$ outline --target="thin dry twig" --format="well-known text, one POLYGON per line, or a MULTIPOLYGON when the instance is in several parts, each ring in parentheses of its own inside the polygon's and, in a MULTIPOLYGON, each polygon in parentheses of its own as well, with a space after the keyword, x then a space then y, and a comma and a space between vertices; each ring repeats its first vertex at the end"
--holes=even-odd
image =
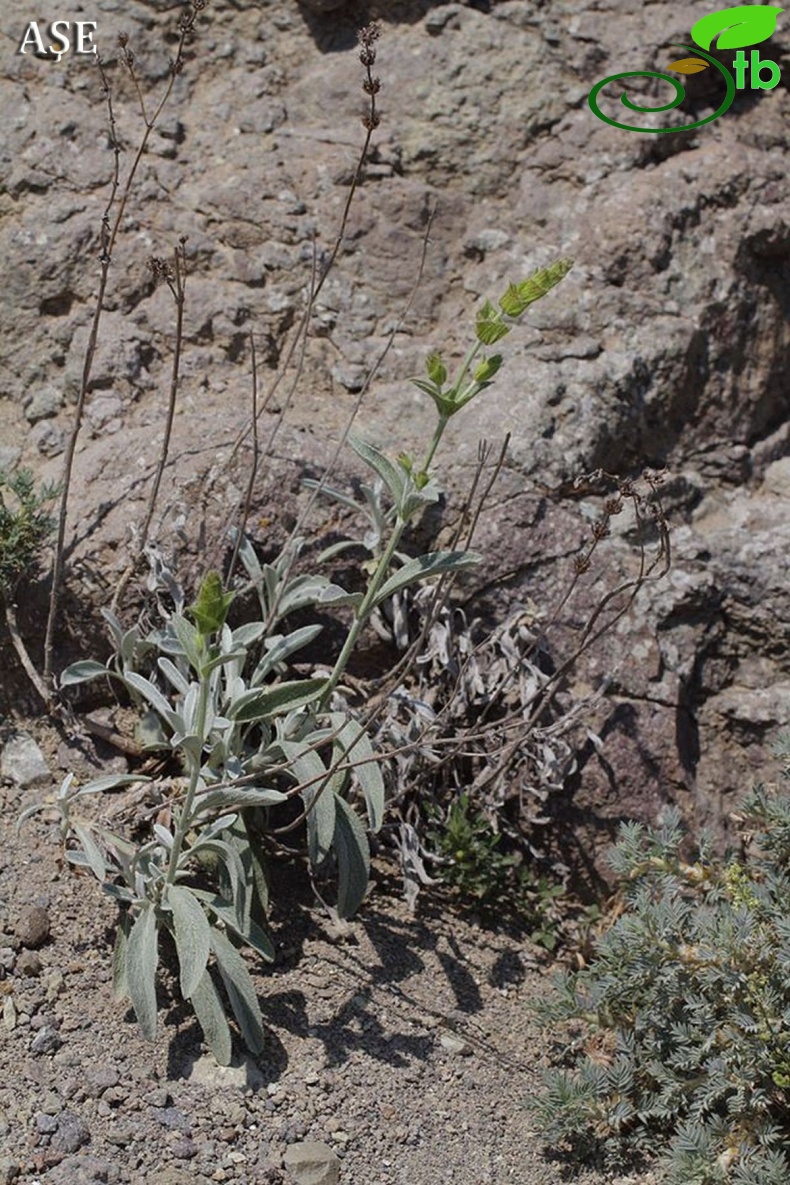
MULTIPOLYGON (((381 88, 380 80, 372 75, 371 68, 376 59, 375 43, 381 35, 380 26, 374 22, 359 31, 360 59, 366 70, 366 77, 362 85, 369 98, 368 110, 361 120, 366 133, 357 161, 354 174, 344 206, 336 239, 317 281, 311 284, 307 302, 295 336, 287 352, 280 371, 274 381, 273 389, 279 384, 288 368, 302 340, 308 333, 310 319, 319 295, 334 265, 344 240, 351 206, 362 176, 373 134, 381 123, 376 104, 376 96, 381 88)), ((225 466, 232 464, 239 449, 247 438, 251 430, 249 424, 239 432, 225 466)))
POLYGON ((252 498, 259 462, 258 419, 258 376, 254 334, 250 331, 250 341, 252 376, 252 388, 251 392, 252 406, 251 426, 253 435, 253 460, 250 471, 241 518, 236 534, 233 551, 228 571, 227 584, 231 583, 234 570, 237 562, 239 550, 251 507, 252 498))
POLYGON ((177 400, 183 337, 183 327, 187 270, 186 265, 186 237, 182 236, 178 246, 173 253, 173 263, 172 268, 166 260, 159 257, 153 257, 148 261, 154 277, 165 281, 173 296, 176 306, 176 322, 174 338, 174 348, 167 414, 163 439, 156 473, 150 495, 146 516, 139 533, 133 557, 120 579, 111 603, 111 612, 115 613, 123 593, 145 550, 164 472, 167 463, 177 400))
POLYGON ((52 711, 53 699, 51 691, 36 670, 18 627, 16 615, 16 607, 10 599, 3 598, 6 623, 13 646, 30 681, 39 695, 48 711, 52 711))
MULTIPOLYGON (((141 111, 145 128, 120 197, 120 144, 112 102, 112 95, 104 64, 98 53, 96 58, 104 95, 107 103, 110 135, 114 156, 113 173, 109 198, 101 221, 100 244, 100 275, 95 307, 87 344, 78 398, 64 456, 64 465, 49 605, 44 644, 44 682, 52 685, 53 669, 54 635, 63 576, 68 505, 75 453, 91 378, 114 246, 123 220, 137 171, 147 149, 149 138, 172 92, 176 78, 183 68, 185 44, 193 33, 197 14, 206 7, 207 0, 191 0, 190 10, 182 14, 179 24, 180 35, 175 58, 171 61, 169 79, 163 95, 152 116, 148 117, 141 100, 141 111), (110 216, 117 199, 118 203, 113 222, 110 216)), ((141 94, 134 67, 134 56, 128 45, 128 37, 122 33, 118 38, 121 58, 141 94)))

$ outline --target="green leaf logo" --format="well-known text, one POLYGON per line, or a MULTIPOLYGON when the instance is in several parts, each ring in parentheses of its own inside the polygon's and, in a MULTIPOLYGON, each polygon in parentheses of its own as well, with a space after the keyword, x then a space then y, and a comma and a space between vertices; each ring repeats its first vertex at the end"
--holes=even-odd
POLYGON ((736 49, 758 44, 768 39, 775 31, 778 15, 784 10, 780 7, 769 5, 741 5, 711 13, 694 24, 691 35, 695 43, 705 50, 709 50, 718 34, 717 49, 736 49))

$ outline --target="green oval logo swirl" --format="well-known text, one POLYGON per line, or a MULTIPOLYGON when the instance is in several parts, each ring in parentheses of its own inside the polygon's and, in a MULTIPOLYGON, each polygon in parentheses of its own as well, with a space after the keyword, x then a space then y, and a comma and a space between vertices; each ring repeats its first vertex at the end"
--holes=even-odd
POLYGON ((605 115, 598 106, 597 98, 602 88, 612 82, 633 77, 658 78, 668 82, 675 89, 675 97, 673 101, 656 107, 645 107, 632 103, 624 91, 621 96, 621 102, 630 110, 642 113, 667 111, 677 108, 685 97, 685 91, 682 85, 674 78, 666 74, 647 70, 623 72, 608 77, 595 84, 588 96, 588 102, 591 109, 598 118, 612 126, 625 130, 654 134, 661 134, 695 129, 715 120, 729 109, 735 96, 735 81, 729 70, 714 58, 694 46, 683 45, 679 47, 690 51, 697 57, 701 57, 717 68, 724 78, 726 85, 726 92, 723 102, 715 112, 703 119, 686 125, 663 128, 645 128, 619 122, 605 115))

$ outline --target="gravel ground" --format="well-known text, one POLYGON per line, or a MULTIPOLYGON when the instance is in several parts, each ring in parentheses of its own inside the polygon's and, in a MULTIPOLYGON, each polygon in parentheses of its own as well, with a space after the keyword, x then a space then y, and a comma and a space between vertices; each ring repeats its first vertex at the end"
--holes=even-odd
MULTIPOLYGON (((550 1185, 570 1178, 566 1166, 546 1155, 523 1107, 547 1057, 547 1042, 530 1017, 528 1002, 547 990, 550 967, 542 953, 517 935, 487 931, 421 898, 418 917, 411 917, 399 895, 397 881, 385 866, 377 867, 373 891, 360 915, 342 934, 312 905, 298 871, 286 865, 275 871, 273 928, 278 960, 255 977, 269 1036, 264 1057, 220 1070, 205 1051, 197 1025, 175 995, 167 970, 162 978, 160 1029, 154 1044, 143 1040, 126 1005, 113 1000, 110 989, 110 954, 116 913, 96 882, 62 864, 58 829, 42 815, 15 833, 18 810, 51 790, 47 785, 21 790, 6 779, 0 790, 0 1183, 15 1181, 70 1185, 92 1182, 168 1185, 209 1182, 276 1183, 295 1179, 281 1168, 289 1145, 317 1139, 332 1147, 340 1161, 340 1180, 378 1185, 434 1185, 451 1181, 482 1185, 550 1185)), ((36 732, 53 769, 57 761, 57 746, 36 732)), ((598 1185, 606 1178, 583 1170, 578 1185, 598 1185)), ((647 1185, 647 1177, 620 1178, 621 1184, 647 1185)))

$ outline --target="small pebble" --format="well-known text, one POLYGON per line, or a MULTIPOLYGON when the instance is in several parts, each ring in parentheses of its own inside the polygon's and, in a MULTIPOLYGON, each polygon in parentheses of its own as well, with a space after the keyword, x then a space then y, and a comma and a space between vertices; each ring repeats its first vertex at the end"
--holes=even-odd
POLYGON ((35 1117, 36 1128, 39 1134, 53 1134, 58 1128, 58 1120, 56 1116, 38 1112, 35 1117))
POLYGON ((36 1035, 31 1044, 31 1053, 38 1055, 49 1053, 59 1048, 61 1041, 57 1030, 52 1026, 45 1026, 36 1035))
POLYGON ((42 906, 31 906, 22 910, 15 926, 14 932, 16 937, 23 946, 32 949, 37 949, 47 941, 50 935, 51 924, 48 912, 42 906))
POLYGON ((9 996, 5 1001, 2 1014, 2 1022, 5 1029, 9 1032, 13 1030, 17 1025, 18 1017, 18 1012, 13 997, 9 996))
POLYGON ((196 1145, 193 1140, 187 1137, 181 1137, 174 1142, 170 1147, 170 1151, 175 1158, 184 1160, 191 1159, 196 1155, 198 1150, 196 1145))
POLYGON ((20 1164, 7 1157, 0 1157, 0 1185, 8 1185, 17 1180, 21 1171, 20 1164))
POLYGON ((108 1064, 108 1065, 96 1067, 88 1070, 86 1074, 87 1082, 96 1092, 100 1092, 109 1088, 116 1086, 120 1079, 120 1075, 116 1067, 108 1064))
POLYGON ((440 1043, 445 1050, 451 1054, 463 1056, 470 1056, 473 1051, 471 1045, 466 1041, 461 1038, 454 1035, 445 1033, 440 1036, 440 1043))
POLYGON ((69 1153, 75 1152, 90 1140, 90 1131, 82 1118, 73 1112, 65 1110, 58 1119, 58 1128, 52 1140, 52 1147, 58 1151, 69 1153))
POLYGON ((41 1110, 48 1115, 58 1115, 62 1109, 62 1104, 59 1095, 53 1091, 47 1091, 43 1097, 41 1110))
POLYGON ((15 969, 17 974, 30 978, 34 978, 39 976, 42 969, 42 965, 40 957, 35 950, 22 950, 17 958, 15 969))

